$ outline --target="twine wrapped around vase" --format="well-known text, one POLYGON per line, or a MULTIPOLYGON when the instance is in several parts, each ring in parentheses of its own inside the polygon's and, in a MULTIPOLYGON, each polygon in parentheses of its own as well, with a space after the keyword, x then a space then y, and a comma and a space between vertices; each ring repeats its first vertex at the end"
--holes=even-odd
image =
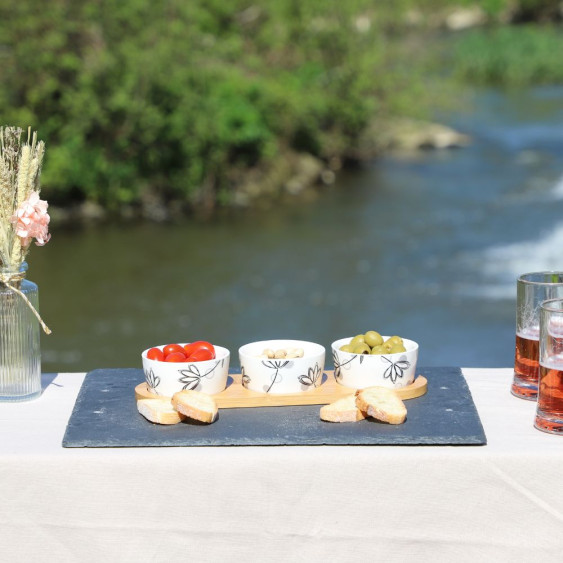
POLYGON ((25 278, 25 271, 21 271, 17 272, 0 272, 0 282, 20 296, 24 301, 38 320, 46 334, 51 334, 51 331, 42 319, 39 313, 23 292, 14 285, 15 282, 16 286, 20 282, 25 278))

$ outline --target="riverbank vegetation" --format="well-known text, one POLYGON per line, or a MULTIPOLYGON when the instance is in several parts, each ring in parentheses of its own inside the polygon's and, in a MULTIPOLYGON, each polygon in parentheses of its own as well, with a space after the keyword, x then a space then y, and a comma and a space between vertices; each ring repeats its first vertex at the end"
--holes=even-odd
MULTIPOLYGON (((295 192, 319 178, 330 182, 339 166, 360 156, 373 156, 365 146, 376 149, 390 119, 428 116, 445 76, 428 76, 424 42, 448 18, 454 4, 477 12, 477 23, 496 26, 506 21, 556 19, 552 0, 488 0, 481 2, 438 0, 389 2, 325 0, 289 0, 285 1, 209 0, 154 2, 139 0, 78 1, 48 0, 39 11, 36 0, 5 0, 0 12, 0 122, 35 128, 48 146, 43 178, 43 193, 55 206, 94 205, 107 210, 160 219, 195 209, 210 211, 219 205, 246 204, 255 196, 284 188, 295 192)), ((558 37, 556 33, 503 29, 467 33, 453 49, 453 67, 458 75, 477 82, 560 80, 562 71, 556 64, 558 37)))
POLYGON ((468 82, 473 84, 516 87, 545 84, 563 84, 563 31, 560 27, 527 25, 515 27, 504 27, 473 31, 458 40, 452 54, 452 62, 457 76, 468 82))

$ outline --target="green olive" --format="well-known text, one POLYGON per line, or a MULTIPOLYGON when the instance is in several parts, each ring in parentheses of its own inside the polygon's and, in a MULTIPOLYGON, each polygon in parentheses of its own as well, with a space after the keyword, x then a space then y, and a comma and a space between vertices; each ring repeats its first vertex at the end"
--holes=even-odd
POLYGON ((391 343, 391 345, 394 345, 395 343, 403 345, 403 341, 401 337, 394 335, 396 336, 392 336, 386 341, 386 345, 387 343, 391 343))
POLYGON ((340 347, 340 351, 351 353, 353 353, 353 350, 351 345, 347 344, 348 345, 343 345, 340 347))
POLYGON ((359 334, 352 338, 352 339, 349 344, 350 344, 350 346, 354 347, 360 344, 364 344, 365 343, 365 339, 363 334, 359 334))
POLYGON ((392 346, 390 350, 390 353, 394 354, 399 353, 406 352, 406 348, 401 344, 396 344, 392 346))
POLYGON ((385 342, 381 345, 387 350, 388 353, 394 344, 393 342, 389 342, 389 340, 385 342))
POLYGON ((367 331, 364 336, 366 344, 367 344, 371 347, 378 346, 382 344, 383 344, 383 339, 381 335, 377 332, 375 331, 367 331))
POLYGON ((388 353, 387 349, 382 345, 377 345, 379 346, 374 346, 371 351, 371 354, 374 355, 380 355, 388 353))
POLYGON ((364 343, 356 345, 353 349, 353 353, 358 354, 370 354, 371 350, 369 346, 364 343))

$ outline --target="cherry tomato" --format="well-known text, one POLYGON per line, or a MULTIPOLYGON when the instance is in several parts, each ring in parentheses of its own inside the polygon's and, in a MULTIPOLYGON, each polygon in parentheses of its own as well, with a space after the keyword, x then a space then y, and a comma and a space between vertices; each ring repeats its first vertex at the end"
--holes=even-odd
POLYGON ((147 358, 152 360, 163 361, 164 361, 164 354, 159 348, 153 347, 147 353, 147 358))
POLYGON ((184 346, 184 352, 188 358, 193 352, 197 351, 196 350, 197 342, 193 342, 195 343, 189 343, 185 345, 184 346))
POLYGON ((184 351, 188 356, 190 356, 197 351, 204 349, 210 351, 212 355, 211 359, 215 359, 215 350, 214 346, 210 343, 206 341, 197 341, 190 344, 184 345, 184 351))
POLYGON ((166 356, 164 361, 167 362, 183 362, 187 361, 185 354, 178 352, 172 352, 166 356))
POLYGON ((183 348, 178 344, 169 344, 164 347, 163 352, 165 357, 166 357, 170 354, 174 353, 178 353, 185 354, 185 352, 183 348))
POLYGON ((190 362, 204 361, 213 359, 215 356, 211 351, 207 349, 201 348, 192 353, 189 357, 187 361, 190 362))

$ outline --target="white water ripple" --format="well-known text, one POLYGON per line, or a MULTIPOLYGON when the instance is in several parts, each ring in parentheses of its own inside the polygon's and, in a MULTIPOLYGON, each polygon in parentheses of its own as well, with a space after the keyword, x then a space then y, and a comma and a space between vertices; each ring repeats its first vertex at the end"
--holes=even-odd
POLYGON ((547 270, 558 270, 563 269, 563 223, 559 223, 553 230, 537 240, 526 241, 493 247, 486 250, 484 254, 484 263, 485 273, 502 278, 509 276, 513 278, 527 272, 547 270))
POLYGON ((465 266, 471 269, 480 270, 483 279, 477 284, 461 284, 457 288, 460 293, 471 296, 478 296, 490 299, 513 299, 515 295, 516 279, 526 272, 563 270, 563 223, 559 223, 553 230, 538 239, 494 246, 477 253, 467 254, 462 259, 465 266))
POLYGON ((563 176, 559 178, 559 179, 556 183, 552 189, 551 193, 555 200, 556 199, 563 199, 563 176))

